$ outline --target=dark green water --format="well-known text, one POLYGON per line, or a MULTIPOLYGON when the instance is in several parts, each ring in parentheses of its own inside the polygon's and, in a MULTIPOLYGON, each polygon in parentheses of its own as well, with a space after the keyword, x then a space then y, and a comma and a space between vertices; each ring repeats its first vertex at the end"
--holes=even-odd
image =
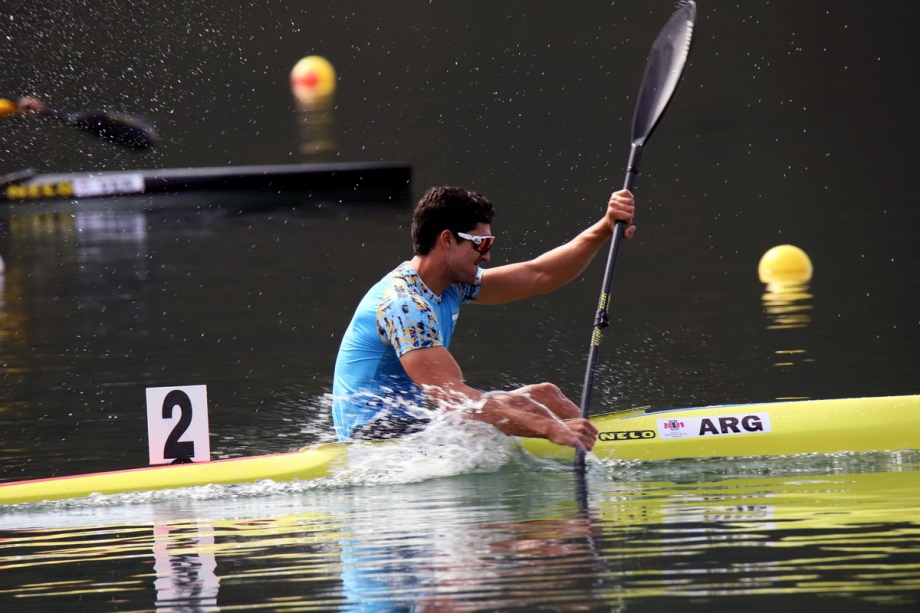
MULTIPOLYGON (((172 576, 176 610, 376 610, 811 610, 914 610, 917 603, 917 458, 908 454, 591 467, 587 510, 578 508, 566 466, 535 464, 496 439, 494 455, 457 457, 445 471, 362 475, 304 488, 230 489, 30 507, 0 513, 0 604, 9 610, 166 610, 172 576)), ((221 9, 193 2, 37 7, 15 1, 2 6, 0 91, 39 93, 59 108, 113 107, 147 116, 157 125, 163 143, 150 154, 123 152, 61 126, 8 118, 0 126, 0 174, 29 166, 54 171, 325 161, 400 160, 413 164, 416 196, 431 184, 460 184, 490 195, 497 208, 494 265, 536 255, 592 224, 623 175, 633 105, 649 44, 673 8, 672 2, 591 2, 545 7, 521 2, 292 4, 272 1, 221 9), (318 125, 296 108, 286 80, 292 65, 312 52, 328 57, 340 76, 333 107, 318 125), (325 152, 304 153, 318 137, 333 143, 325 152)), ((920 338, 916 190, 912 168, 920 136, 912 97, 915 5, 786 1, 752 4, 701 2, 687 78, 647 150, 638 184, 638 233, 621 251, 595 401, 595 409, 917 393, 920 338), (803 327, 776 328, 756 272, 761 254, 785 242, 807 251, 816 270, 797 306, 809 307, 803 327)), ((332 437, 327 401, 338 340, 366 287, 408 256, 412 201, 378 204, 212 195, 159 201, 151 197, 3 209, 0 250, 5 263, 0 328, 0 481, 142 466, 147 462, 145 388, 207 384, 213 458, 287 451, 332 437)), ((577 398, 603 269, 599 260, 570 287, 523 304, 465 308, 451 348, 471 384, 489 390, 549 379, 577 398)))

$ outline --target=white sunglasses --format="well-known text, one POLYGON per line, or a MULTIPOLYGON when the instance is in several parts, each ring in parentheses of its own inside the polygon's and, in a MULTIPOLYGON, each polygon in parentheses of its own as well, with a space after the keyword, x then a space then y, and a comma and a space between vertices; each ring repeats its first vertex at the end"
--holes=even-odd
POLYGON ((494 241, 495 237, 491 235, 481 236, 472 235, 461 232, 456 232, 456 235, 461 238, 471 241, 477 251, 483 254, 489 251, 494 241))

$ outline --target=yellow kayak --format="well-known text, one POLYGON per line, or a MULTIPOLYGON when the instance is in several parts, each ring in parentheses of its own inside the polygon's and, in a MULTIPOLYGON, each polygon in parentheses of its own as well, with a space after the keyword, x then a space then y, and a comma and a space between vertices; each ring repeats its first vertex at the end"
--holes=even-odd
POLYGON ((339 467, 347 467, 347 444, 333 443, 313 447, 294 452, 195 463, 155 466, 133 469, 40 479, 0 484, 0 504, 10 504, 85 497, 94 494, 110 494, 178 488, 214 484, 250 483, 266 479, 278 481, 309 480, 326 476, 339 467))
MULTIPOLYGON (((920 448, 920 395, 905 396, 797 401, 736 405, 725 405, 660 411, 641 409, 599 415, 591 419, 600 430, 594 454, 603 459, 628 460, 660 460, 682 458, 757 456, 774 456, 813 453, 888 451, 920 448)), ((574 451, 539 439, 526 439, 521 442, 527 450, 537 456, 565 459, 574 457, 574 451)))
MULTIPOLYGON (((811 453, 890 451, 920 449, 920 395, 889 397, 781 402, 663 410, 637 409, 592 417, 600 432, 593 453, 600 459, 644 461, 689 458, 756 456, 778 456, 811 453)), ((332 443, 305 448, 297 452, 188 464, 170 465, 0 484, 0 505, 84 497, 94 493, 113 494, 215 484, 249 483, 269 479, 280 482, 318 479, 349 467, 349 443, 332 443)), ((574 450, 539 439, 521 439, 522 447, 535 456, 567 460, 574 457, 574 450)))

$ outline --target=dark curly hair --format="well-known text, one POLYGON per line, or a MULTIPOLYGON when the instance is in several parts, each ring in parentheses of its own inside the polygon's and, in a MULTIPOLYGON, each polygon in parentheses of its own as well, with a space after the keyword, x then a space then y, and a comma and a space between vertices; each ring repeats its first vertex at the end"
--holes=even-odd
POLYGON ((455 232, 468 232, 480 223, 491 223, 494 213, 491 201, 480 194, 457 187, 442 186, 430 188, 423 196, 415 209, 412 226, 414 253, 422 256, 427 255, 436 246, 437 238, 445 229, 455 232))

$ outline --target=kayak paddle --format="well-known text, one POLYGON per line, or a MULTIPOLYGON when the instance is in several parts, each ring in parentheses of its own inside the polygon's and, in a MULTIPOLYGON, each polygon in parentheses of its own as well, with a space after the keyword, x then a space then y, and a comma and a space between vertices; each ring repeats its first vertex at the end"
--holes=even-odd
MULTIPOLYGON (((673 14, 653 43, 643 77, 633 119, 631 147, 627 165, 624 189, 632 190, 638 173, 643 149, 645 145, 669 104, 682 75, 690 48, 696 9, 695 3, 691 0, 686 2, 673 14)), ((625 228, 625 222, 617 221, 613 233, 598 307, 595 317, 581 402, 581 417, 587 419, 590 415, 590 404, 597 364, 598 352, 603 329, 609 324, 607 308, 619 248, 625 228)), ((581 472, 585 467, 585 451, 577 449, 574 470, 581 472)))
POLYGON ((66 113, 46 108, 40 115, 58 120, 73 127, 84 131, 102 139, 136 150, 146 149, 154 145, 157 139, 157 134, 153 127, 138 118, 106 111, 98 111, 90 110, 73 113, 66 113))

